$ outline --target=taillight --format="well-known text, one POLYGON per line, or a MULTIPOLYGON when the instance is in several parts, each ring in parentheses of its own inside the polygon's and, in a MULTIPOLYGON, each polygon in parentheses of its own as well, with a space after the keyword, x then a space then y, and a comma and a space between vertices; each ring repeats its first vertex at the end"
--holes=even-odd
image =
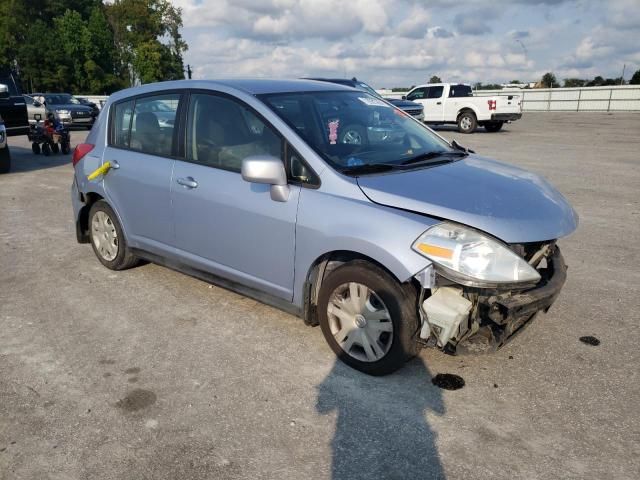
POLYGON ((77 145, 74 151, 72 158, 72 163, 74 167, 87 153, 88 153, 94 148, 93 144, 82 143, 77 145))
POLYGON ((487 100, 488 104, 489 110, 496 110, 496 105, 497 101, 495 100, 487 100))

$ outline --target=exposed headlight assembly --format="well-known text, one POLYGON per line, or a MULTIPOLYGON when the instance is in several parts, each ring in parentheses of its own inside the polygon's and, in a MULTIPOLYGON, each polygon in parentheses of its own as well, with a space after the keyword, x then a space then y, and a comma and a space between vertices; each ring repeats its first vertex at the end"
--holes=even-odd
POLYGON ((441 274, 451 280, 464 285, 482 287, 501 286, 513 284, 537 283, 541 278, 538 272, 523 259, 510 250, 507 246, 492 238, 475 230, 452 223, 445 222, 431 227, 414 242, 412 249, 433 261, 441 274))
POLYGON ((55 111, 57 114, 68 115, 70 114, 70 110, 60 109, 59 110, 55 110, 55 111))

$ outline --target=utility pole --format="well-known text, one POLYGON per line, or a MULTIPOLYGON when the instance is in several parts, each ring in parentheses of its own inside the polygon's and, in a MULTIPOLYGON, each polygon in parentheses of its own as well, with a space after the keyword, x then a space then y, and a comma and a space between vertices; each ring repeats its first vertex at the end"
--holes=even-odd
POLYGON ((626 64, 623 64, 623 68, 622 73, 620 85, 623 85, 624 81, 624 75, 626 67, 626 64))

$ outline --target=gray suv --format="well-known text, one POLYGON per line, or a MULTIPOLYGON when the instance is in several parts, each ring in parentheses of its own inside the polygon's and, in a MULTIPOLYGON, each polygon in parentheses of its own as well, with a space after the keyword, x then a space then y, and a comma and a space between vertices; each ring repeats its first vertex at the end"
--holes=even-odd
POLYGON ((347 365, 377 376, 394 371, 426 345, 450 352, 491 350, 499 347, 555 301, 566 279, 566 266, 556 241, 577 228, 577 215, 561 194, 539 176, 516 167, 478 156, 441 138, 423 124, 368 93, 337 85, 307 80, 222 80, 218 81, 181 81, 146 85, 112 94, 86 141, 75 149, 73 160, 75 171, 71 193, 78 242, 90 243, 99 261, 109 269, 124 270, 144 258, 245 294, 300 316, 308 326, 319 325, 330 347, 347 365), (346 142, 340 132, 357 124, 364 133, 360 143, 346 142), (391 136, 367 135, 379 125, 396 133, 391 136))

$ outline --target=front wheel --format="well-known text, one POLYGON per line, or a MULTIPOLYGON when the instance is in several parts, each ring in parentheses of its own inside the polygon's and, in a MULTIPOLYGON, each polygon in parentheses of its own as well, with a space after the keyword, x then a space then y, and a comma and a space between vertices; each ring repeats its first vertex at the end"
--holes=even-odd
POLYGON ((51 153, 51 148, 49 144, 49 143, 46 142, 42 144, 42 152, 45 156, 49 156, 51 153))
POLYGON ((405 362, 417 353, 418 346, 413 337, 419 326, 415 288, 408 285, 401 285, 383 269, 363 260, 354 260, 338 267, 329 274, 322 284, 318 301, 318 308, 320 324, 323 334, 330 347, 343 362, 356 369, 371 375, 383 375, 388 374, 402 367, 405 362))
POLYGON ((485 124, 484 126, 486 131, 492 133, 497 132, 501 130, 504 122, 500 121, 495 121, 497 122, 490 122, 485 124))
POLYGON ((60 150, 59 144, 58 143, 54 143, 51 145, 51 149, 54 154, 58 154, 60 150))
POLYGON ((472 112, 465 112, 460 114, 458 118, 458 131, 465 134, 469 134, 474 132, 477 126, 477 120, 475 114, 472 112))
POLYGON ((128 249, 122 228, 119 223, 114 211, 105 201, 100 200, 91 206, 89 214, 89 226, 91 243, 94 251, 100 262, 106 267, 112 270, 123 270, 133 266, 137 263, 137 259, 128 249))
POLYGON ((62 154, 66 155, 70 153, 71 149, 70 147, 70 143, 67 141, 62 143, 61 148, 62 154))
POLYGON ((40 146, 38 143, 34 142, 32 144, 32 150, 33 154, 37 154, 36 155, 40 154, 41 150, 40 146))

